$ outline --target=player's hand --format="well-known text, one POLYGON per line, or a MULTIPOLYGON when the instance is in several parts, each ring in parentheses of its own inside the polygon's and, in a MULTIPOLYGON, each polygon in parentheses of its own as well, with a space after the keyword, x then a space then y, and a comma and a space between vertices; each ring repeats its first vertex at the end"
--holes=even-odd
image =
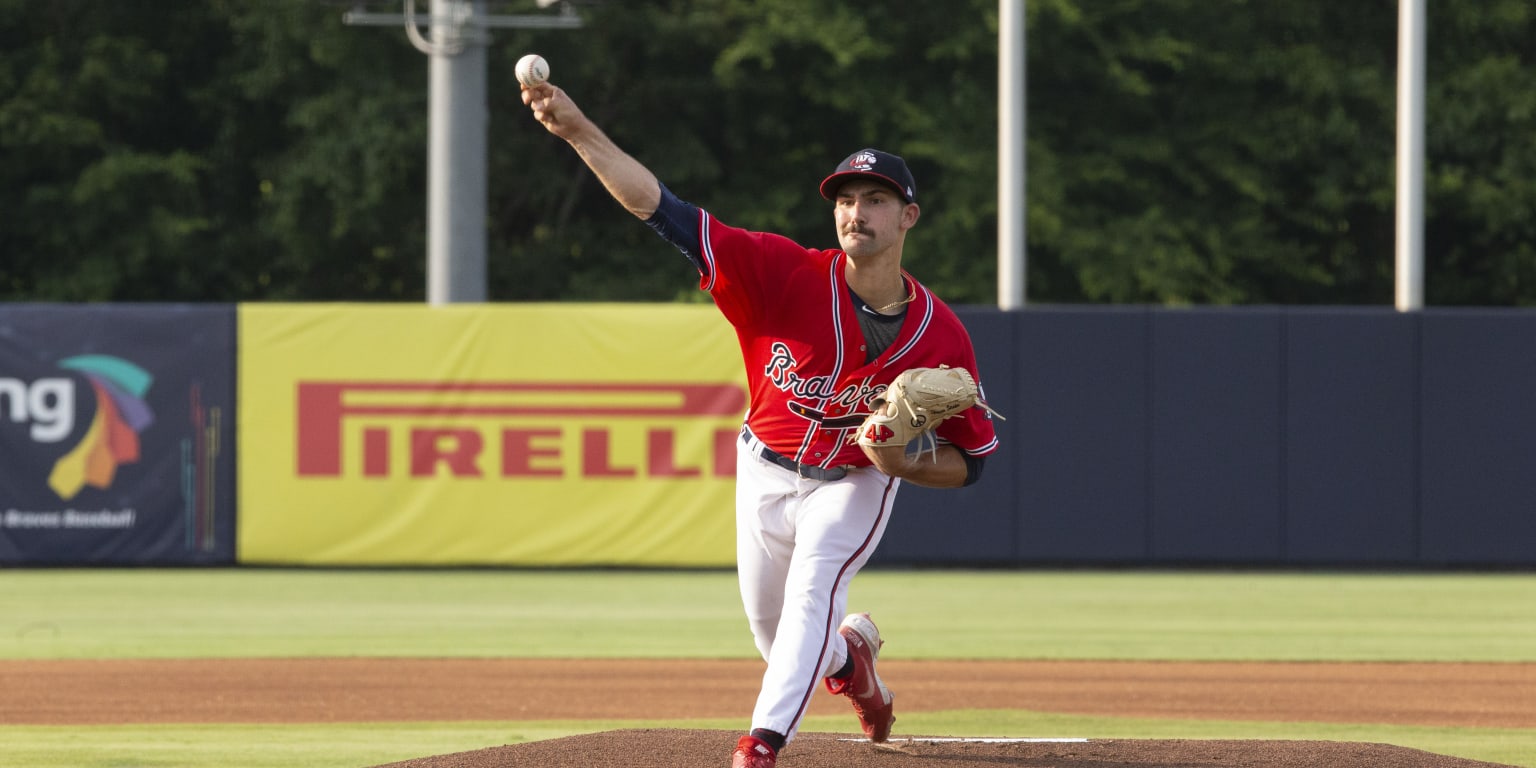
POLYGON ((521 86, 521 97, 524 103, 531 108, 534 118, 553 134, 569 141, 578 135, 589 123, 584 114, 563 90, 549 83, 543 83, 533 87, 521 86))

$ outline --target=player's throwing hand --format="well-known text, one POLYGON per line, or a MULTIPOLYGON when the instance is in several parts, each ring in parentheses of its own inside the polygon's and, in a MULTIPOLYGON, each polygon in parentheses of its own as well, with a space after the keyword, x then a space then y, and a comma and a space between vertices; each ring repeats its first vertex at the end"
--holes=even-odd
POLYGON ((521 97, 524 103, 532 109, 534 118, 553 134, 568 141, 574 138, 590 123, 576 104, 559 88, 546 82, 530 87, 525 85, 521 86, 521 97))

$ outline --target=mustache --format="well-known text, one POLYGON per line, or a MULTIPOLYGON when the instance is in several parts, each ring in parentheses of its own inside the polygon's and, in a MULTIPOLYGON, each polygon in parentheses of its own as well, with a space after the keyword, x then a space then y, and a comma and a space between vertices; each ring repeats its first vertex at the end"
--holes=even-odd
POLYGON ((851 234, 872 235, 873 233, 869 228, 856 225, 851 225, 843 229, 843 234, 851 234))

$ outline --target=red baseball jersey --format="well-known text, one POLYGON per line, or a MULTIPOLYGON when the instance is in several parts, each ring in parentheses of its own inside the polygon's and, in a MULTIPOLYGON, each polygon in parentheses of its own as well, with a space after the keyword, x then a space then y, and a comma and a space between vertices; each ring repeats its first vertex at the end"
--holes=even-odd
MULTIPOLYGON (((965 367, 981 382, 969 335, 950 308, 907 273, 904 277, 915 294, 896 340, 874 360, 866 363, 865 341, 845 274, 848 256, 840 250, 807 249, 782 236, 729 227, 699 209, 699 256, 704 264, 700 284, 737 331, 751 397, 746 422, 757 438, 780 454, 816 467, 869 466, 871 462, 854 440, 857 429, 872 408, 872 402, 899 373, 912 367, 965 367)), ((998 444, 990 416, 978 407, 943 421, 936 431, 938 438, 976 457, 993 452, 998 444)))

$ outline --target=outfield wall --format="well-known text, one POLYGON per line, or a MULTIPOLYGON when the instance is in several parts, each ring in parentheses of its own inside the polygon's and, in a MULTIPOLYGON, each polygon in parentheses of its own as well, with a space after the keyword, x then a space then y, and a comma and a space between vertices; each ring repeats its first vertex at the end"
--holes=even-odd
POLYGON ((1386 309, 1306 308, 1190 309, 1040 307, 1014 313, 962 308, 974 338, 992 402, 1005 414, 1004 441, 984 484, 951 492, 906 487, 876 563, 943 564, 954 562, 1174 565, 1187 564, 1502 566, 1536 564, 1536 313, 1526 311, 1434 309, 1405 314, 1386 309))
MULTIPOLYGON (((0 305, 0 564, 602 565, 712 567, 733 563, 730 506, 734 430, 745 404, 734 337, 712 307, 701 305, 90 305, 0 305)), ((1536 553, 1536 313, 1518 310, 1255 308, 1041 307, 1015 312, 963 307, 991 403, 1007 417, 983 484, 950 492, 904 486, 876 565, 1160 565, 1531 566, 1536 553)))
POLYGON ((0 305, 0 564, 225 564, 234 559, 234 455, 233 451, 235 311, 229 306, 0 305))

